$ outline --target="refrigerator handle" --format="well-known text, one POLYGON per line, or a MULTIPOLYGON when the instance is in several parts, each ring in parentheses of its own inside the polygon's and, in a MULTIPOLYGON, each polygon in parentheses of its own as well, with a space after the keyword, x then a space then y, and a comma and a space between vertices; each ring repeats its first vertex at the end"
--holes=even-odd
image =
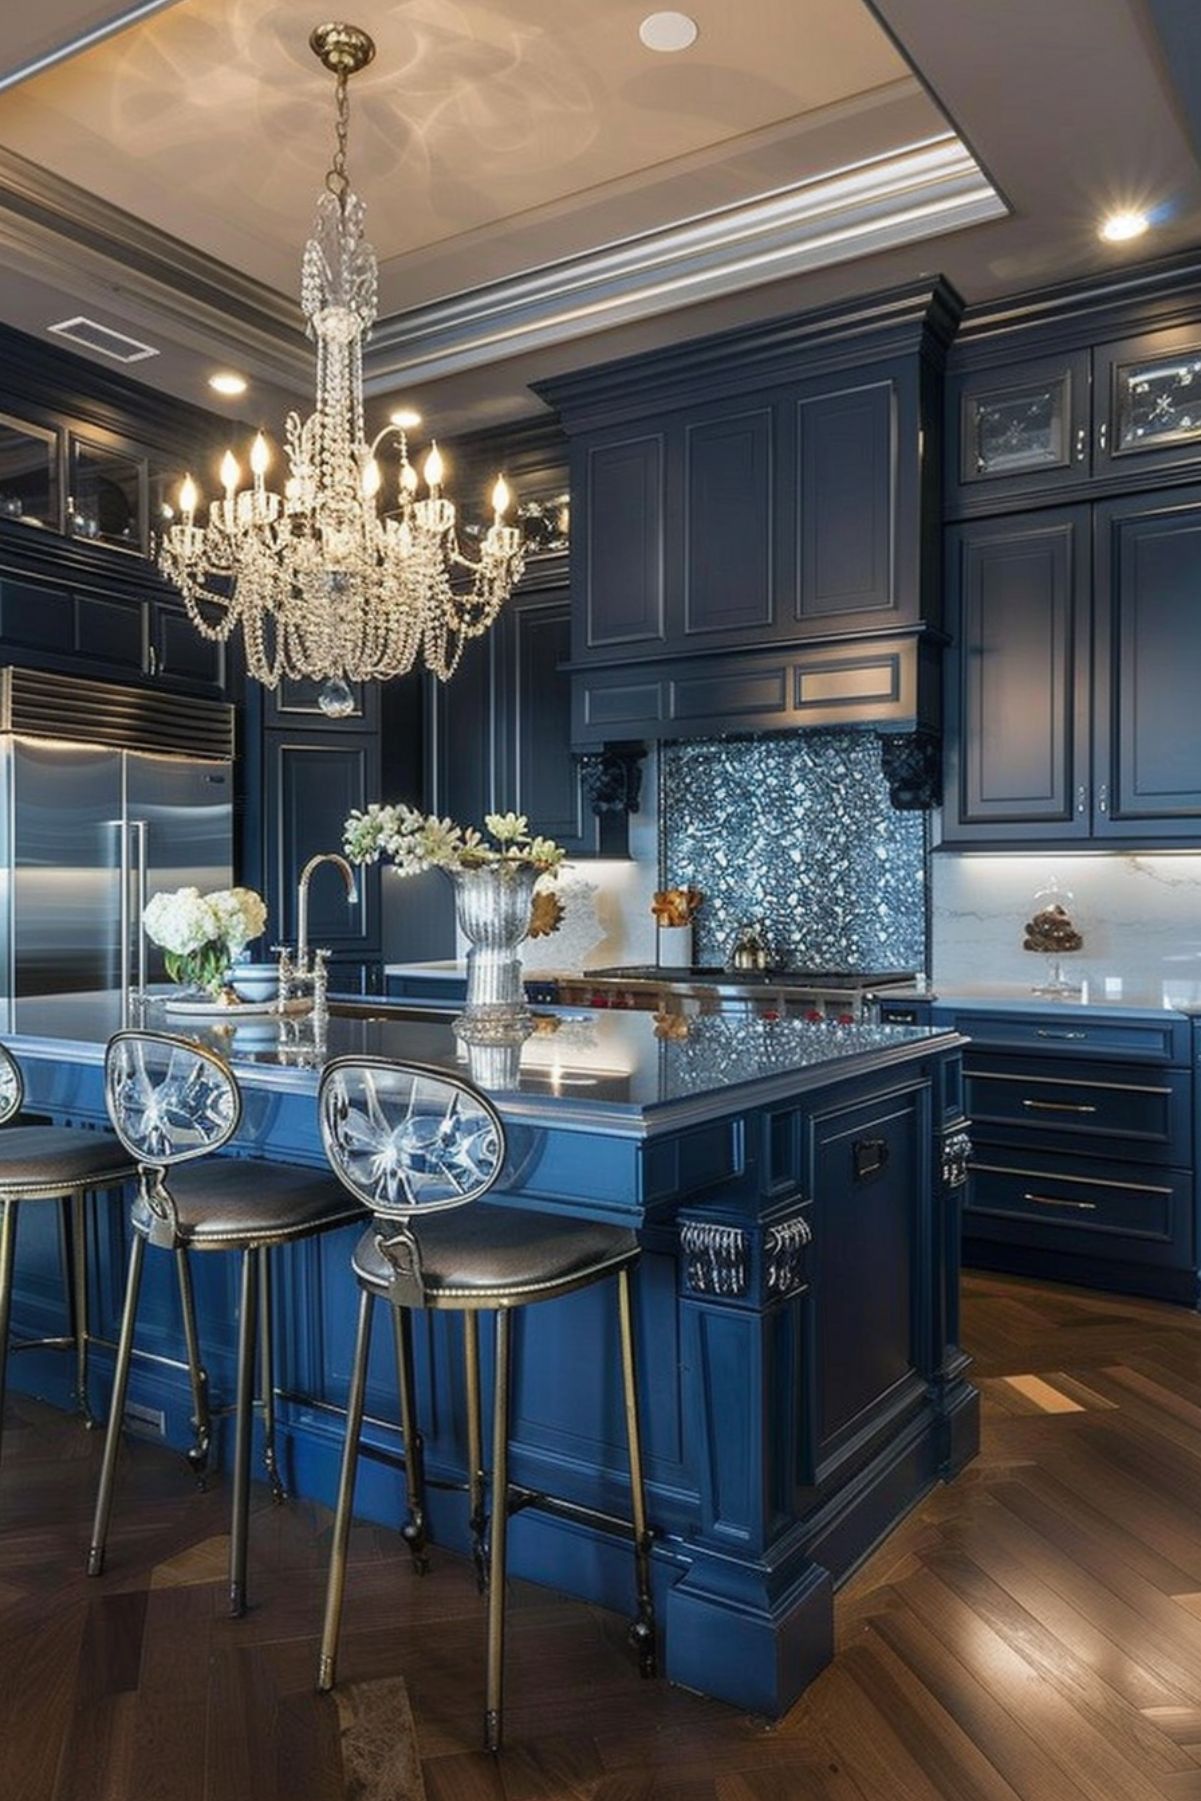
POLYGON ((130 827, 124 820, 115 822, 118 842, 119 858, 119 932, 120 954, 120 985, 123 1004, 127 998, 131 983, 130 894, 130 827))
POLYGON ((141 820, 133 822, 133 830, 135 834, 137 875, 136 879, 137 915, 136 927, 138 951, 138 992, 144 996, 147 988, 147 939, 143 922, 147 900, 148 865, 147 844, 148 822, 141 820))

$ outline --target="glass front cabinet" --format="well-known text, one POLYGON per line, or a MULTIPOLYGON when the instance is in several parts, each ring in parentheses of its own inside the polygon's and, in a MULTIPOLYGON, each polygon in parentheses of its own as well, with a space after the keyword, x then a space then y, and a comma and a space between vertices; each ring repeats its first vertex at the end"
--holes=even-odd
POLYGON ((1052 490, 1075 482, 1088 472, 1089 438, 1089 355, 1083 352, 964 373, 950 382, 950 432, 952 451, 948 472, 953 496, 970 505, 1004 503, 1024 493, 1052 490))
POLYGON ((1095 401, 1098 414, 1094 459, 1095 473, 1113 475, 1177 468, 1201 463, 1201 325, 1156 332, 1100 346, 1094 354, 1095 401))

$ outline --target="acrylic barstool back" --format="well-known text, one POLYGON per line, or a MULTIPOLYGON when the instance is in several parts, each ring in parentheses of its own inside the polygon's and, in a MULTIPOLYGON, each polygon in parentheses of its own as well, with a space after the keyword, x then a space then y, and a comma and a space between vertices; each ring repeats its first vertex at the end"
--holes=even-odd
MULTIPOLYGON (((245 1609, 250 1447, 254 1405, 256 1319, 261 1302, 263 1326, 260 1345, 267 1466, 276 1498, 283 1497, 275 1474, 269 1249, 360 1218, 361 1210, 326 1170, 215 1154, 234 1138, 242 1117, 242 1095, 232 1069, 217 1052, 186 1039, 148 1031, 124 1031, 110 1040, 106 1054, 106 1101, 116 1133, 136 1161, 138 1190, 131 1214, 130 1261, 109 1420, 88 1563, 88 1574, 99 1575, 103 1568, 143 1262, 147 1244, 174 1252, 241 1252, 230 1565, 230 1610, 236 1617, 245 1609)), ((189 1343, 189 1364, 199 1368, 199 1347, 189 1343)))
POLYGON ((487 1561, 488 1611, 485 1744, 494 1751, 501 1745, 507 1523, 512 1499, 508 1480, 511 1316, 517 1309, 615 1276, 617 1284, 638 1612, 631 1633, 644 1675, 655 1673, 654 1623, 635 1373, 630 1276, 640 1250, 633 1231, 491 1203, 477 1206, 505 1175, 507 1146, 503 1122, 487 1097, 465 1080, 440 1070, 382 1059, 346 1057, 327 1064, 318 1096, 321 1126, 329 1162, 341 1181, 376 1216, 353 1254, 360 1299, 318 1678, 321 1689, 333 1687, 374 1300, 385 1300, 396 1318, 411 1527, 423 1523, 424 1507, 412 1401, 408 1315, 416 1307, 463 1312, 467 1379, 467 1456, 471 1525, 480 1569, 485 1568, 481 1410, 477 1318, 481 1309, 495 1312, 493 1448, 487 1561))

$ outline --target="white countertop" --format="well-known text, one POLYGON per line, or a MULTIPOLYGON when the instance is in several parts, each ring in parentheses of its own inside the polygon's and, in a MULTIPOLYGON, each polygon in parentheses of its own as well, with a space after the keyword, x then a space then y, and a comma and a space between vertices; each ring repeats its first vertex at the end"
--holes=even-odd
POLYGON ((1201 981, 1184 978, 1165 978, 1108 976, 1098 979, 1084 979, 1078 992, 1060 996, 1035 994, 1032 985, 1010 982, 940 982, 935 978, 922 985, 883 989, 888 999, 922 998, 936 1001, 939 1005, 987 1006, 992 1009, 1064 1012, 1119 1010, 1157 1014, 1167 1011, 1189 1015, 1201 1013, 1201 981))

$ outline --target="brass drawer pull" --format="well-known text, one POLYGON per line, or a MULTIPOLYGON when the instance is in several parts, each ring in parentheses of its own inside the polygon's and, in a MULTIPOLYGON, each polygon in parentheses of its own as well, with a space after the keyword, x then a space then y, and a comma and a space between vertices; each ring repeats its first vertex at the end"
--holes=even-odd
POLYGON ((1022 1106, 1027 1109, 1054 1112, 1060 1112, 1078 1114, 1094 1114, 1098 1111, 1095 1105, 1074 1103, 1043 1101, 1032 1099, 1023 1099, 1022 1106))
POLYGON ((1094 1211, 1098 1208, 1095 1202, 1044 1196, 1031 1192, 1026 1192, 1022 1198, 1027 1202, 1042 1206, 1063 1207, 1080 1211, 1094 1211))
POLYGON ((1088 1035, 1086 1031, 1070 1030, 1050 1030, 1038 1028, 1035 1035, 1043 1039, 1062 1040, 1086 1040, 1088 1035))

